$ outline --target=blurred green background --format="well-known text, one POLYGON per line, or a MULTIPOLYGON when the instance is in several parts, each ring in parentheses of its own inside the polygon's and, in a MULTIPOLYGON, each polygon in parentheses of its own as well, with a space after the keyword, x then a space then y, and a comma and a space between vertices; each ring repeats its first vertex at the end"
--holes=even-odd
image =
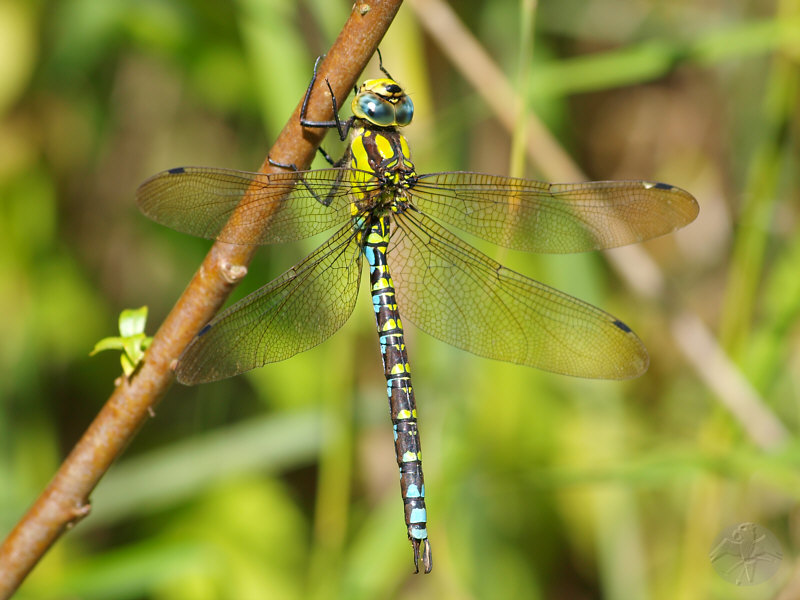
MULTIPOLYGON (((531 38, 523 5, 509 0, 452 2, 477 44, 493 59, 578 164, 593 179, 653 179, 683 187, 698 197, 702 214, 688 229, 646 244, 674 291, 647 300, 627 287, 601 254, 546 257, 491 250, 509 266, 605 308, 635 328, 651 352, 651 370, 638 380, 620 383, 577 380, 477 358, 407 328, 424 451, 434 572, 414 577, 403 519, 384 384, 368 296, 363 294, 349 323, 330 340, 309 352, 228 381, 190 389, 177 384, 92 496, 94 513, 60 540, 17 593, 20 599, 409 598, 798 598, 798 393, 800 389, 800 260, 798 154, 800 11, 797 1, 541 0, 531 38), (736 587, 715 573, 707 556, 715 537, 728 525, 748 521, 770 528, 783 546, 783 562, 776 576, 756 587, 736 587), (697 315, 711 328, 743 377, 722 373, 714 390, 698 372, 720 372, 710 353, 688 362, 676 337, 675 317, 685 310, 697 315), (719 398, 750 393, 762 416, 732 415, 719 398), (765 414, 783 426, 756 443, 745 431, 765 414)), ((314 57, 327 49, 347 17, 351 1, 81 0, 0 2, 0 480, 0 536, 4 536, 38 495, 112 390, 121 366, 113 353, 87 356, 97 339, 116 334, 117 315, 123 308, 149 305, 151 335, 179 295, 211 244, 160 227, 138 214, 133 198, 137 184, 158 170, 186 164, 255 170, 307 85, 314 57)), ((418 109, 408 134, 419 172, 466 169, 507 174, 514 159, 510 135, 441 48, 453 39, 446 30, 424 31, 411 5, 405 5, 381 47, 386 67, 406 86, 418 109)), ((235 299, 284 271, 319 241, 262 249, 235 299)), ((546 178, 539 165, 526 164, 525 176, 546 178)))

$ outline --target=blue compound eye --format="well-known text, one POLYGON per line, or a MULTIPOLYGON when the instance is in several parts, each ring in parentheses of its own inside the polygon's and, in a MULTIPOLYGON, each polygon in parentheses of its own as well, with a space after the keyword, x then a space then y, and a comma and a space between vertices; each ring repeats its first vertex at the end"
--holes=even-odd
POLYGON ((409 124, 412 120, 414 109, 414 105, 410 98, 404 97, 395 108, 395 121, 398 126, 404 126, 409 124))
POLYGON ((358 98, 357 106, 358 110, 361 114, 356 116, 361 117, 378 126, 387 127, 393 125, 395 118, 393 106, 374 94, 365 94, 358 98))

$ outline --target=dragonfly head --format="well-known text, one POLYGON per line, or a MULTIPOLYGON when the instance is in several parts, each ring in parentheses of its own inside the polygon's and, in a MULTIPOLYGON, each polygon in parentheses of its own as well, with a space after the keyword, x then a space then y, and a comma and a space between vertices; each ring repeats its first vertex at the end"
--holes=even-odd
POLYGON ((366 80, 358 90, 351 104, 353 114, 358 118, 363 119, 378 127, 401 127, 409 124, 412 120, 414 108, 413 103, 399 84, 393 80, 388 78, 366 80))

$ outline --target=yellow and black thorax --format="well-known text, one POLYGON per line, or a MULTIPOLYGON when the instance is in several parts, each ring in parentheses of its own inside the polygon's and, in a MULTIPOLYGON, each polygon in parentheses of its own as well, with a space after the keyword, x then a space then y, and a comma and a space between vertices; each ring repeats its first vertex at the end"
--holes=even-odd
POLYGON ((351 105, 354 116, 350 130, 348 149, 341 165, 350 167, 353 186, 353 215, 369 212, 374 216, 381 216, 389 212, 401 212, 409 206, 407 190, 414 186, 417 177, 406 138, 397 129, 409 124, 413 116, 413 103, 400 85, 390 78, 382 78, 365 81, 357 91, 351 105))

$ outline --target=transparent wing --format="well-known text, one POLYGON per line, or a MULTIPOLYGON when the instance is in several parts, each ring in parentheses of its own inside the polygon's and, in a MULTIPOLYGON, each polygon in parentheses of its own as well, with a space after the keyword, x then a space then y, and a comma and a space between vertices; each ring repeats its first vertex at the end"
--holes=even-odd
POLYGON ((137 190, 137 203, 144 214, 155 221, 184 233, 231 243, 256 245, 286 242, 309 237, 344 223, 350 218, 348 194, 350 190, 349 169, 329 169, 265 174, 214 168, 183 167, 162 172, 144 182, 137 190), (230 229, 223 238, 218 235, 241 201, 241 208, 237 213, 237 227, 230 229))
POLYGON ((564 253, 603 249, 638 242, 668 233, 693 221, 698 213, 698 205, 693 196, 681 189, 661 183, 637 181, 608 181, 568 184, 555 184, 468 172, 446 172, 420 176, 411 192, 414 206, 420 211, 495 244, 518 250, 547 253, 564 253))
POLYGON ((347 224, 300 263, 271 282, 230 307, 213 319, 194 339, 180 357, 176 372, 178 381, 190 385, 227 378, 268 363, 283 360, 321 343, 341 327, 351 315, 357 296, 361 269, 361 252, 351 227, 347 224))
POLYGON ((590 378, 623 379, 641 375, 648 366, 647 352, 639 339, 627 326, 611 315, 589 304, 507 269, 450 233, 427 216, 407 211, 397 216, 389 251, 400 314, 434 337, 480 356, 526 365, 557 373, 590 378))

